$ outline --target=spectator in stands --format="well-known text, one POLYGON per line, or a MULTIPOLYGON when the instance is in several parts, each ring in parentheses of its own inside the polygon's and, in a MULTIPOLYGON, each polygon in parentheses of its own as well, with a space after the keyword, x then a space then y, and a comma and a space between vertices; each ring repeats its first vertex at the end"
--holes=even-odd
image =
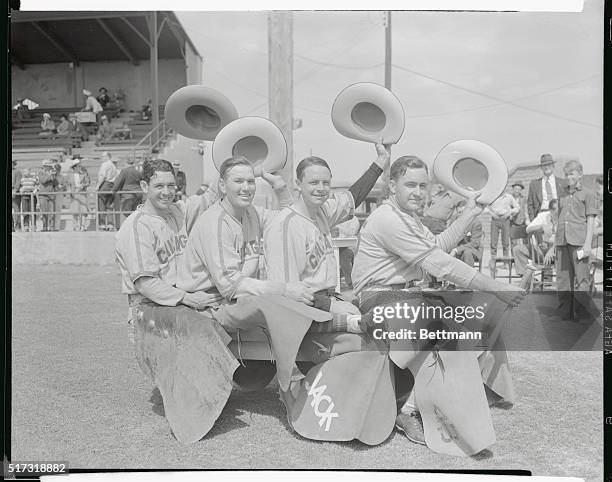
POLYGON ((147 104, 143 105, 141 112, 141 119, 145 121, 147 120, 151 120, 152 118, 152 112, 151 99, 147 100, 147 104))
POLYGON ((135 211, 137 207, 142 201, 140 182, 142 179, 142 174, 135 165, 135 160, 132 158, 128 158, 126 167, 121 170, 114 183, 113 192, 116 193, 122 191, 131 191, 133 192, 119 193, 120 205, 120 210, 126 218, 131 212, 135 211))
POLYGON ((56 193, 59 183, 58 178, 59 170, 59 166, 51 160, 45 159, 42 163, 43 168, 39 175, 38 198, 41 212, 42 226, 42 231, 55 231, 55 216, 56 208, 55 197, 52 193, 56 193))
POLYGON ((51 136, 56 133, 56 128, 55 124, 51 118, 50 114, 44 112, 43 116, 43 120, 41 122, 41 132, 39 132, 39 136, 43 137, 47 137, 51 136))
POLYGON ((110 108, 118 110, 120 112, 124 112, 125 102, 125 95, 121 89, 119 89, 113 93, 112 99, 110 104, 109 105, 110 108))
POLYGON ((593 314, 593 306, 589 291, 591 287, 590 258, 593 240, 595 219, 598 214, 598 202, 596 194, 582 184, 583 172, 582 164, 576 160, 571 160, 566 162, 563 169, 567 183, 559 197, 559 221, 555 239, 556 253, 557 286, 560 301, 559 314, 561 319, 577 321, 593 314))
POLYGON ((510 218, 520 211, 520 206, 513 196, 508 192, 504 192, 501 196, 496 199, 487 209, 491 212, 492 216, 491 221, 491 266, 494 266, 494 259, 497 255, 497 247, 501 232, 501 242, 503 250, 503 256, 507 257, 509 255, 510 233, 510 218))
POLYGON ((87 170, 82 164, 80 156, 76 156, 72 161, 70 171, 66 174, 68 190, 71 199, 70 206, 70 210, 73 215, 73 225, 75 231, 85 231, 87 228, 87 216, 89 212, 88 205, 87 190, 90 184, 90 178, 87 170))
POLYGON ((16 227, 19 227, 19 220, 21 212, 21 202, 20 204, 21 196, 19 195, 19 191, 21 186, 22 174, 21 170, 17 166, 17 161, 12 160, 12 209, 13 213, 12 218, 13 221, 12 226, 12 230, 15 231, 16 227))
POLYGON ((115 196, 113 192, 114 183, 120 172, 116 166, 117 160, 113 159, 109 152, 103 152, 103 161, 100 167, 96 189, 100 193, 98 196, 98 209, 100 213, 99 218, 100 228, 104 230, 114 230, 114 225, 109 220, 109 215, 105 213, 113 210, 115 196))
POLYGON ((422 217, 422 223, 434 234, 439 234, 445 230, 449 219, 452 215, 456 207, 462 198, 459 195, 447 190, 441 184, 435 184, 431 197, 431 201, 429 205, 425 210, 422 217))
POLYGON ((532 252, 535 251, 540 262, 545 265, 551 265, 555 258, 555 251, 554 242, 558 220, 558 199, 554 198, 548 202, 548 208, 542 209, 530 223, 526 226, 526 232, 528 236, 535 236, 535 243, 529 243, 530 246, 524 245, 516 245, 512 247, 512 252, 515 259, 515 264, 517 273, 522 276, 525 274, 527 265, 530 259, 533 260, 535 257, 532 252))
POLYGON ((81 111, 91 111, 96 114, 97 123, 100 124, 100 116, 103 109, 97 99, 92 95, 91 91, 87 90, 88 89, 83 89, 83 93, 86 98, 86 102, 84 107, 81 111))
POLYGON ((178 161, 174 161, 173 164, 172 163, 175 173, 176 186, 176 190, 175 201, 187 196, 186 195, 186 176, 185 172, 180 170, 182 164, 178 161))
POLYGON ((29 109, 28 105, 25 103, 26 99, 22 97, 17 99, 17 104, 13 108, 16 112, 17 122, 23 122, 26 118, 30 118, 29 109))
MULTIPOLYGON (((472 267, 481 260, 481 245, 483 229, 481 221, 476 217, 468 226, 464 233, 463 239, 448 253, 462 261, 472 267)), ((456 207, 455 213, 448 224, 452 224, 455 219, 459 217, 465 208, 466 201, 462 199, 456 207)))
POLYGON ((113 138, 114 134, 114 127, 110 124, 108 119, 106 115, 101 115, 101 124, 95 137, 95 145, 98 146, 109 141, 113 138))
POLYGON ((61 230, 61 225, 62 211, 64 207, 65 196, 64 193, 67 189, 66 182, 66 175, 70 168, 72 159, 67 159, 63 153, 59 155, 59 159, 53 161, 58 172, 57 177, 58 184, 56 188, 56 193, 54 197, 55 207, 55 230, 61 230))
POLYGON ((104 110, 105 110, 110 102, 110 98, 108 94, 107 90, 105 87, 101 87, 98 92, 98 96, 96 98, 104 110))
POLYGON ((526 197, 523 195, 524 185, 518 181, 512 184, 512 195, 518 204, 519 206, 519 211, 510 217, 510 236, 511 246, 519 244, 519 240, 527 238, 526 230, 527 210, 527 202, 526 197))
POLYGON ((69 124, 70 128, 70 132, 75 133, 79 133, 83 141, 87 141, 89 137, 89 134, 86 128, 81 123, 77 121, 77 117, 74 113, 70 113, 68 119, 69 124))
POLYGON ((60 137, 66 137, 70 136, 71 130, 71 126, 67 119, 66 115, 62 114, 60 117, 60 121, 58 125, 57 126, 57 136, 60 137))
POLYGON ((23 169, 19 190, 21 205, 21 212, 23 216, 23 224, 22 229, 27 232, 30 228, 30 222, 32 222, 32 227, 34 227, 34 215, 37 205, 37 200, 35 194, 38 183, 38 178, 34 170, 23 169))

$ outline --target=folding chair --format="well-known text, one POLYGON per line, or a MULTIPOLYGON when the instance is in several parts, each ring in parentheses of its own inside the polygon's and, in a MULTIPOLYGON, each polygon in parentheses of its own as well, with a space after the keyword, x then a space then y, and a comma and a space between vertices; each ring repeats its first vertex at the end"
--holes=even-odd
POLYGON ((532 234, 529 238, 531 255, 535 269, 535 271, 532 277, 530 285, 530 292, 533 291, 535 285, 539 285, 541 290, 548 288, 555 288, 555 283, 554 279, 555 275, 553 265, 544 265, 544 253, 540 254, 538 242, 536 236, 532 234))

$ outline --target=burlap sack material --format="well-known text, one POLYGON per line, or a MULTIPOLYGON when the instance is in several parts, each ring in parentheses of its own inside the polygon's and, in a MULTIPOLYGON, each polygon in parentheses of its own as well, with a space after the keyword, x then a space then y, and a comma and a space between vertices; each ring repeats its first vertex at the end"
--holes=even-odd
POLYGON ((149 375, 162 396, 165 415, 175 436, 180 442, 188 444, 198 441, 209 432, 223 409, 232 390, 232 375, 239 364, 227 346, 231 339, 214 320, 187 307, 169 307, 142 305, 142 315, 136 323, 135 346, 138 363, 145 373, 149 375))
MULTIPOLYGON (((312 352, 314 360, 324 360, 310 369, 304 379, 292 382, 290 389, 286 391, 280 391, 280 397, 286 407, 289 424, 297 433, 306 438, 325 441, 348 441, 356 439, 368 445, 378 445, 388 438, 393 431, 396 415, 396 409, 391 364, 386 353, 373 350, 348 352, 329 356, 333 353, 338 353, 348 348, 358 339, 360 335, 352 335, 352 342, 347 340, 351 334, 325 334, 324 338, 319 337, 318 345, 327 346, 329 350, 322 349, 318 353, 312 352)), ((353 348, 360 344, 358 340, 353 348)), ((310 343, 312 339, 304 342, 310 343)))
MULTIPOLYGON (((483 381, 490 383, 495 391, 501 392, 509 398, 514 399, 505 352, 499 353, 476 351, 451 351, 437 350, 431 343, 420 341, 414 342, 389 340, 389 358, 401 369, 409 369, 414 376, 414 392, 417 410, 421 413, 427 446, 436 452, 458 456, 473 455, 495 443, 495 435, 483 381), (482 354, 482 371, 478 358, 482 354)), ((444 304, 445 300, 438 294, 397 291, 373 292, 362 298, 361 310, 365 312, 377 306, 393 305, 398 302, 421 304, 444 304)), ((390 317, 381 327, 388 331, 396 331, 414 326, 406 326, 406 320, 390 317)), ((427 325, 434 329, 444 327, 436 320, 427 325)))
MULTIPOLYGON (((232 377, 239 363, 227 346, 232 339, 220 325, 219 321, 184 306, 166 307, 151 305, 142 305, 142 315, 136 321, 135 340, 136 356, 141 369, 150 377, 161 393, 166 417, 177 440, 184 443, 196 442, 209 432, 225 405, 232 389, 232 377)), ((295 366, 295 359, 302 340, 313 320, 324 321, 331 319, 331 315, 280 296, 247 296, 216 311, 217 315, 249 329, 259 327, 267 331, 271 341, 273 355, 277 366, 277 376, 281 387, 288 388, 290 380, 305 377, 295 366)))

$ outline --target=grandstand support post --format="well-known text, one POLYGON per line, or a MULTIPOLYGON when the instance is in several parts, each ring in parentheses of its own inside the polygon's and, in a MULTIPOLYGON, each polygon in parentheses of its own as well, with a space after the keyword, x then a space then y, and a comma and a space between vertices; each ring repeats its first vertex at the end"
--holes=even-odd
MULTIPOLYGON (((150 52, 151 76, 151 92, 152 124, 153 130, 157 127, 159 123, 158 85, 158 37, 157 12, 153 10, 148 17, 150 52)), ((152 132, 151 145, 155 144, 157 140, 157 132, 152 132)))

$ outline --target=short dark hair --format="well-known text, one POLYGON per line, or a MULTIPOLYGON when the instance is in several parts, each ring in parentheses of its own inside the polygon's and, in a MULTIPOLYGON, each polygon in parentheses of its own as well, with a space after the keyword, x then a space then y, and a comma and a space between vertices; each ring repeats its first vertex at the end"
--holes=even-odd
POLYGON ((157 159, 153 160, 146 160, 143 164, 142 177, 145 182, 149 183, 152 177, 154 176, 156 171, 161 172, 170 172, 174 175, 175 173, 171 163, 169 161, 161 159, 157 159))
POLYGON ((229 171, 233 168, 241 165, 249 167, 253 170, 253 167, 247 158, 243 156, 237 155, 229 158, 224 161, 219 168, 220 178, 224 179, 229 171))
POLYGON ((310 156, 301 160, 298 165, 296 169, 296 179, 302 180, 304 173, 305 169, 310 166, 316 165, 321 166, 327 168, 331 174, 331 170, 328 164, 324 159, 314 156, 310 156))
POLYGON ((403 176, 408 169, 424 169, 428 174, 428 169, 426 164, 417 156, 401 156, 394 161, 390 168, 390 179, 396 180, 403 176))

